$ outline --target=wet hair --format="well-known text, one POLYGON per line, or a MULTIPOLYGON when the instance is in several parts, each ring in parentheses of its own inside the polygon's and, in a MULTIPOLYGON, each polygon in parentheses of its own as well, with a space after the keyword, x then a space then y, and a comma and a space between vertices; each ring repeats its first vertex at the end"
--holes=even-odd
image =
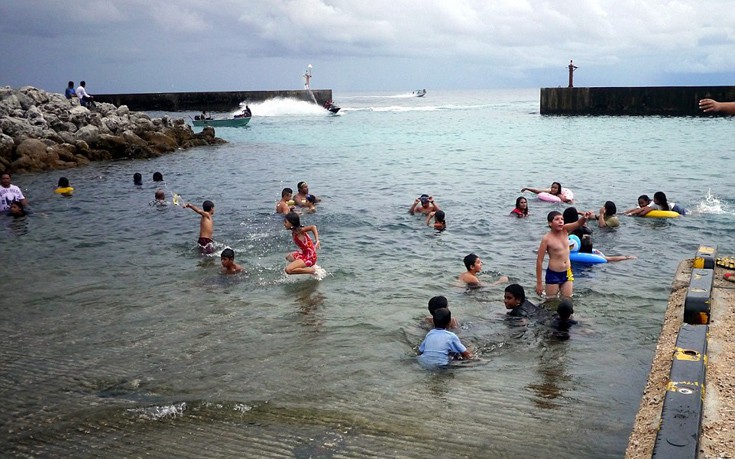
POLYGON ((448 309, 448 301, 445 296, 439 295, 440 296, 435 296, 430 299, 428 303, 428 308, 429 312, 433 315, 436 310, 442 308, 448 309))
POLYGON ((159 172, 154 172, 153 175, 153 181, 160 182, 158 181, 163 181, 163 175, 159 172))
POLYGON ((299 190, 303 187, 301 186, 307 185, 308 188, 308 184, 306 182, 302 181, 299 181, 297 185, 297 189, 299 190))
POLYGON ((471 253, 466 256, 465 256, 463 260, 467 270, 469 271, 479 257, 475 254, 471 253))
POLYGON ((560 212, 556 211, 552 211, 548 213, 547 218, 547 222, 550 223, 553 221, 556 216, 561 215, 562 215, 560 212))
POLYGON ((660 206, 662 211, 663 210, 670 210, 669 207, 665 193, 661 191, 657 191, 653 196, 654 202, 660 206))
POLYGON ((58 187, 63 188, 69 187, 69 182, 68 178, 64 177, 60 177, 58 181, 58 187))
POLYGON ((438 308, 432 313, 434 325, 437 328, 446 328, 450 324, 451 320, 451 311, 446 308, 438 308))
POLYGON ((311 194, 307 194, 306 196, 306 200, 311 203, 314 204, 316 203, 316 196, 315 196, 311 194))
POLYGON ((505 288, 504 292, 511 294, 515 298, 519 300, 521 304, 525 302, 526 298, 524 288, 518 284, 510 284, 505 288))
POLYGON ((642 195, 640 195, 637 199, 637 201, 644 200, 648 203, 652 202, 651 201, 651 199, 647 196, 649 195, 644 194, 642 195))
MULTIPOLYGON (((528 200, 523 196, 519 196, 516 200, 515 207, 516 209, 520 209, 520 204, 521 200, 528 200)), ((521 212, 525 215, 528 215, 528 207, 521 212)))
POLYGON ((233 260, 234 260, 235 256, 234 250, 231 249, 231 248, 227 248, 223 250, 221 254, 221 258, 227 258, 233 260))
POLYGON ((24 206, 22 202, 17 200, 15 200, 10 203, 10 206, 16 205, 20 210, 19 214, 10 213, 11 216, 18 217, 25 216, 26 214, 24 208, 24 206))
POLYGON ((429 195, 427 194, 422 194, 419 198, 420 202, 424 205, 426 205, 429 201, 429 195))
POLYGON ((300 218, 298 214, 294 212, 290 212, 285 216, 285 220, 289 222, 294 228, 299 228, 302 226, 300 222, 300 218))
POLYGON ((136 185, 142 185, 142 175, 139 173, 134 173, 133 178, 135 186, 136 185))
POLYGON ((579 215, 577 210, 576 207, 570 207, 566 209, 565 209, 563 213, 564 223, 567 224, 576 222, 579 218, 579 215))
MULTIPOLYGON (((552 182, 552 187, 555 183, 558 187, 558 193, 556 195, 558 196, 562 194, 562 187, 560 183, 558 182, 552 182)), ((551 194, 553 194, 552 192, 551 194)))
POLYGON ((282 199, 284 196, 285 198, 287 194, 293 194, 293 190, 290 188, 287 187, 282 190, 282 199))
POLYGON ((564 299, 560 301, 560 302, 557 308, 557 313, 560 319, 569 319, 572 314, 574 313, 572 300, 568 299, 564 299))
POLYGON ((605 201, 604 205, 606 216, 612 216, 616 214, 617 210, 615 203, 611 201, 605 201))
POLYGON ((160 190, 156 190, 155 195, 155 199, 159 200, 163 200, 165 199, 165 195, 164 191, 159 189, 160 190))
POLYGON ((203 202, 202 208, 205 212, 209 212, 210 211, 214 208, 214 203, 211 201, 207 200, 203 202))
POLYGON ((437 210, 434 215, 436 222, 443 223, 445 222, 445 212, 441 210, 437 210))

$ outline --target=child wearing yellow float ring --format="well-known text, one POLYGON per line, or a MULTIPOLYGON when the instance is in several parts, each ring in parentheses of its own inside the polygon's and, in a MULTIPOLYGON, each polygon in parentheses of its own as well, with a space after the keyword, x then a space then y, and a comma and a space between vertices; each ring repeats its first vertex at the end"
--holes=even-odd
POLYGON ((63 196, 71 196, 74 190, 74 188, 69 185, 69 180, 65 177, 61 177, 58 182, 57 188, 55 189, 55 193, 60 194, 63 196))
POLYGON ((295 203, 292 198, 293 196, 293 190, 287 187, 282 190, 282 195, 281 199, 277 202, 276 207, 276 213, 285 215, 292 211, 295 206, 295 203))

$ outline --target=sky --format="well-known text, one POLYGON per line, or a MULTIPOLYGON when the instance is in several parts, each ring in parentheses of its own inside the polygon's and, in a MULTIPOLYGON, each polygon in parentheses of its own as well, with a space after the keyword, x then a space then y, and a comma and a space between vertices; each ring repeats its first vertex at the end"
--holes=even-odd
POLYGON ((575 61, 574 85, 578 87, 625 86, 735 85, 735 9, 731 0, 269 0, 0 0, 0 86, 30 86, 62 93, 68 80, 86 80, 88 93, 127 93, 303 89, 303 73, 310 63, 313 67, 312 88, 340 92, 523 88, 567 86, 569 60, 575 61))

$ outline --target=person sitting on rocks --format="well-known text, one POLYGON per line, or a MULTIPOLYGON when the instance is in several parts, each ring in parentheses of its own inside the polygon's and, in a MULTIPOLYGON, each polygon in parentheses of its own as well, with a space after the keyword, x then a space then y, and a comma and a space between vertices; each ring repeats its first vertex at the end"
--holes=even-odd
POLYGON ((73 106, 73 101, 76 96, 76 95, 74 87, 74 83, 73 81, 69 81, 67 87, 65 91, 65 96, 70 102, 73 106))
POLYGON ((76 95, 79 99, 81 105, 88 108, 91 107, 96 107, 93 96, 89 95, 86 91, 85 86, 86 88, 86 81, 81 81, 79 87, 75 90, 76 95))

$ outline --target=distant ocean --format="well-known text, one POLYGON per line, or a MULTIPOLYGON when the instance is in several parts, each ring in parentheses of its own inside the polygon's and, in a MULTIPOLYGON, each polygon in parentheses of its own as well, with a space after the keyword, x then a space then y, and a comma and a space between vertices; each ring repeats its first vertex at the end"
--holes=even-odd
POLYGON ((402 92, 333 94, 342 111, 334 117, 318 106, 290 99, 249 104, 254 116, 247 128, 216 130, 229 144, 176 152, 153 160, 98 163, 79 169, 14 176, 29 200, 34 214, 20 221, 0 216, 3 291, 0 326, 1 439, 5 455, 20 457, 537 457, 618 458, 623 456, 649 369, 676 266, 704 243, 718 245, 720 253, 735 254, 732 118, 540 117, 538 90, 478 91, 432 91, 425 98, 402 92), (527 192, 531 217, 519 220, 508 216, 522 187, 547 187, 555 180, 574 191, 577 209, 597 211, 607 199, 616 202, 619 212, 635 206, 638 195, 660 191, 691 211, 680 219, 623 218, 620 228, 604 231, 592 226, 595 247, 610 255, 637 255, 638 260, 575 268, 575 326, 568 341, 555 340, 543 326, 512 327, 504 320, 503 285, 468 292, 456 284, 464 256, 473 251, 484 260, 483 279, 492 281, 502 273, 524 286, 531 301, 541 300, 534 294, 536 248, 547 230, 546 213, 565 206, 543 203, 527 192), (322 280, 284 275, 285 255, 296 248, 273 209, 282 189, 303 180, 322 200, 316 213, 303 216, 303 223, 318 225, 322 245, 318 263, 329 274, 322 280), (447 295, 453 315, 461 322, 460 338, 477 352, 481 360, 434 373, 419 366, 414 355, 427 330, 420 327, 431 296, 447 295), (175 193, 195 204, 214 200, 216 255, 200 256, 196 247, 200 219, 193 211, 174 206, 152 207, 155 170, 163 173, 168 200, 175 193), (431 194, 447 214, 448 230, 437 233, 407 211, 421 193, 431 194), (219 275, 219 251, 232 246, 247 275, 219 275), (53 194, 58 177, 67 176, 76 191, 70 199, 53 194), (142 188, 132 185, 136 171, 145 177, 142 188))

